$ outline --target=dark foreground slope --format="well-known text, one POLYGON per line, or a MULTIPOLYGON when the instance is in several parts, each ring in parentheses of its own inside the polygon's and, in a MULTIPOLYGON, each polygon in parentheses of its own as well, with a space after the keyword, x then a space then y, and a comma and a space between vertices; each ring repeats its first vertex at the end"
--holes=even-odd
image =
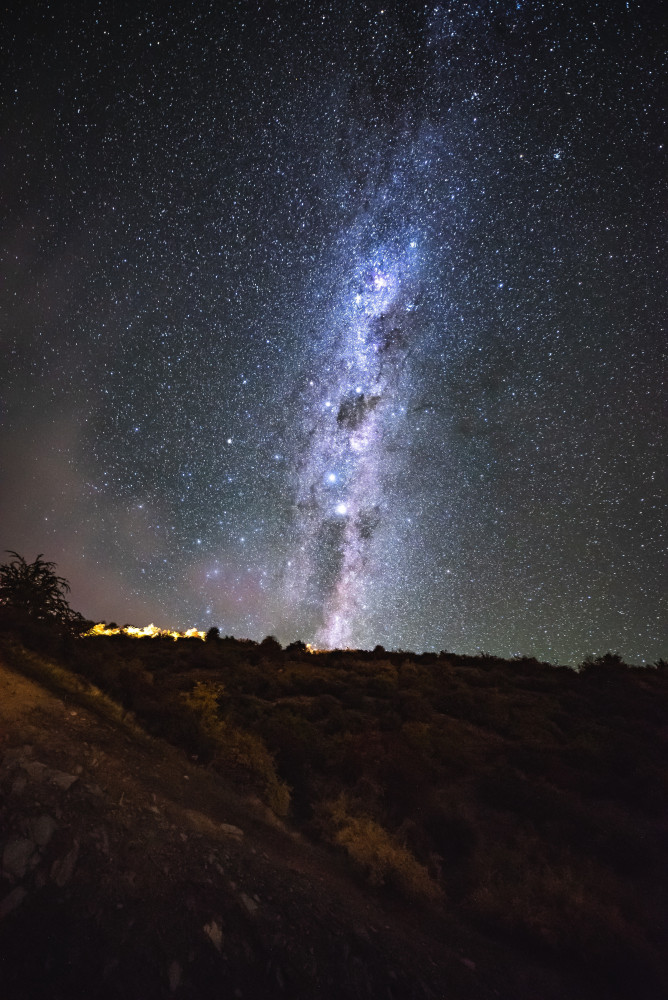
POLYGON ((0 981, 2 998, 143 997, 243 997, 534 998, 662 997, 668 994, 663 946, 668 930, 665 679, 663 671, 591 670, 590 676, 483 661, 475 664, 347 654, 325 657, 240 644, 80 641, 60 658, 103 684, 135 712, 133 719, 50 660, 7 644, 0 674, 0 981), (134 719, 182 744, 188 752, 146 735, 134 719), (280 821, 260 798, 288 814, 280 821))

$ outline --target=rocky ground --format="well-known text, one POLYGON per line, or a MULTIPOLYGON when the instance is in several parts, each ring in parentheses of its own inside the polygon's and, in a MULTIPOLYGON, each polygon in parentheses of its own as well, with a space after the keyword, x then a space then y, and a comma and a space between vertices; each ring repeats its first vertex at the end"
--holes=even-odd
POLYGON ((145 736, 129 724, 116 723, 54 693, 0 664, 0 994, 3 999, 150 998, 374 997, 395 1000, 522 998, 592 997, 559 973, 487 941, 438 913, 375 895, 354 880, 342 860, 302 840, 251 798, 246 798, 174 749, 145 736))

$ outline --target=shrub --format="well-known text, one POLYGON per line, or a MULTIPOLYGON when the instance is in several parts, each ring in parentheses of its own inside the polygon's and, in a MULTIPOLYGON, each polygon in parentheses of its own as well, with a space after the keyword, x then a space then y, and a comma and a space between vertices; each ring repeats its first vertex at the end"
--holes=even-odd
POLYGON ((262 641, 259 648, 264 656, 274 659, 282 654, 282 647, 276 638, 272 635, 267 635, 262 641))
POLYGON ((370 884, 377 887, 392 883, 409 897, 431 901, 439 901, 442 897, 441 889, 430 877, 425 867, 421 865, 407 848, 401 845, 381 826, 370 817, 349 815, 346 796, 342 793, 338 799, 324 806, 334 826, 333 841, 344 849, 369 880, 370 884))
POLYGON ((231 725, 219 715, 219 699, 225 693, 222 684, 197 682, 193 690, 182 697, 197 719, 204 735, 211 740, 213 747, 213 767, 230 774, 238 780, 250 780, 258 789, 271 809, 278 815, 285 816, 289 810, 290 794, 288 787, 278 777, 274 760, 259 736, 231 725))

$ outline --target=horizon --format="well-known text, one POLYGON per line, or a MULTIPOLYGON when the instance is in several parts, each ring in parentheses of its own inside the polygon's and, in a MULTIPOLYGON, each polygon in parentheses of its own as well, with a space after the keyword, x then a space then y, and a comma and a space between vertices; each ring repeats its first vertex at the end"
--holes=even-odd
MULTIPOLYGON (((374 653, 379 649, 388 654, 413 656, 434 655, 438 657, 471 658, 483 658, 498 659, 505 662, 531 660, 550 666, 576 668, 583 664, 603 659, 607 656, 618 657, 619 653, 610 649, 587 654, 579 663, 560 663, 542 660, 528 653, 517 652, 505 657, 499 656, 481 648, 472 653, 466 653, 453 650, 386 648, 379 644, 372 647, 316 647, 300 639, 293 639, 286 642, 279 642, 282 652, 289 652, 291 647, 301 643, 305 651, 313 655, 342 652, 349 653, 374 653)), ((105 621, 95 623, 89 631, 82 633, 81 638, 107 637, 119 635, 137 639, 161 637, 170 637, 174 640, 194 638, 207 641, 207 633, 195 626, 182 630, 157 626, 153 622, 147 626, 134 626, 127 623, 118 626, 112 619, 109 623, 105 621)), ((209 626, 209 630, 214 627, 219 633, 220 641, 229 640, 245 644, 261 645, 264 639, 278 639, 271 633, 261 639, 224 634, 218 626, 209 626)), ((655 667, 657 662, 663 662, 663 657, 651 662, 647 660, 640 663, 628 663, 621 658, 622 662, 629 667, 655 667)))

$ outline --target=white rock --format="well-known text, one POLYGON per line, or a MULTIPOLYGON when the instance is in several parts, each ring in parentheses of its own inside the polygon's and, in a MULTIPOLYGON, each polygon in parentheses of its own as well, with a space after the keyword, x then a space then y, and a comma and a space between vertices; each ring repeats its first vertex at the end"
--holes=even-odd
POLYGON ((258 907, 257 903, 245 893, 241 893, 240 897, 243 904, 249 914, 252 915, 257 911, 258 907))
POLYGON ((222 929, 219 923, 213 920, 209 923, 205 924, 203 929, 205 934, 207 935, 218 952, 220 952, 222 948, 222 942, 223 938, 222 933, 222 929))
POLYGON ((78 776, 59 771, 54 771, 48 776, 51 783, 64 790, 68 790, 75 782, 79 780, 78 776))
POLYGON ((26 890, 20 886, 16 886, 0 903, 0 920, 1 920, 20 905, 25 898, 27 894, 26 890))
POLYGON ((29 827, 32 838, 41 849, 48 844, 57 827, 55 820, 46 813, 32 819, 29 824, 29 827))
POLYGON ((55 860, 51 869, 51 878, 60 888, 64 887, 71 878, 75 867, 78 856, 79 845, 77 840, 71 850, 62 858, 55 860))
POLYGON ((168 977, 170 992, 176 992, 180 984, 181 980, 182 970, 180 965, 177 961, 173 961, 170 965, 168 972, 168 977))
POLYGON ((11 788, 11 794, 19 796, 24 792, 27 784, 27 776, 23 772, 19 772, 13 781, 11 788))
POLYGON ((243 830, 238 827, 231 824, 225 823, 219 824, 221 832, 225 834, 239 839, 243 838, 244 834, 243 830))
POLYGON ((25 745, 22 747, 16 747, 8 749, 3 756, 3 765, 9 768, 18 764, 22 764, 25 759, 29 759, 32 754, 33 750, 32 746, 25 745))
POLYGON ((36 849, 35 843, 30 839, 23 837, 14 837, 4 847, 2 862, 4 873, 17 880, 23 878, 34 854, 36 849))
POLYGON ((45 764, 37 761, 22 761, 21 765, 24 771, 34 780, 39 781, 43 780, 48 775, 49 769, 45 764))

